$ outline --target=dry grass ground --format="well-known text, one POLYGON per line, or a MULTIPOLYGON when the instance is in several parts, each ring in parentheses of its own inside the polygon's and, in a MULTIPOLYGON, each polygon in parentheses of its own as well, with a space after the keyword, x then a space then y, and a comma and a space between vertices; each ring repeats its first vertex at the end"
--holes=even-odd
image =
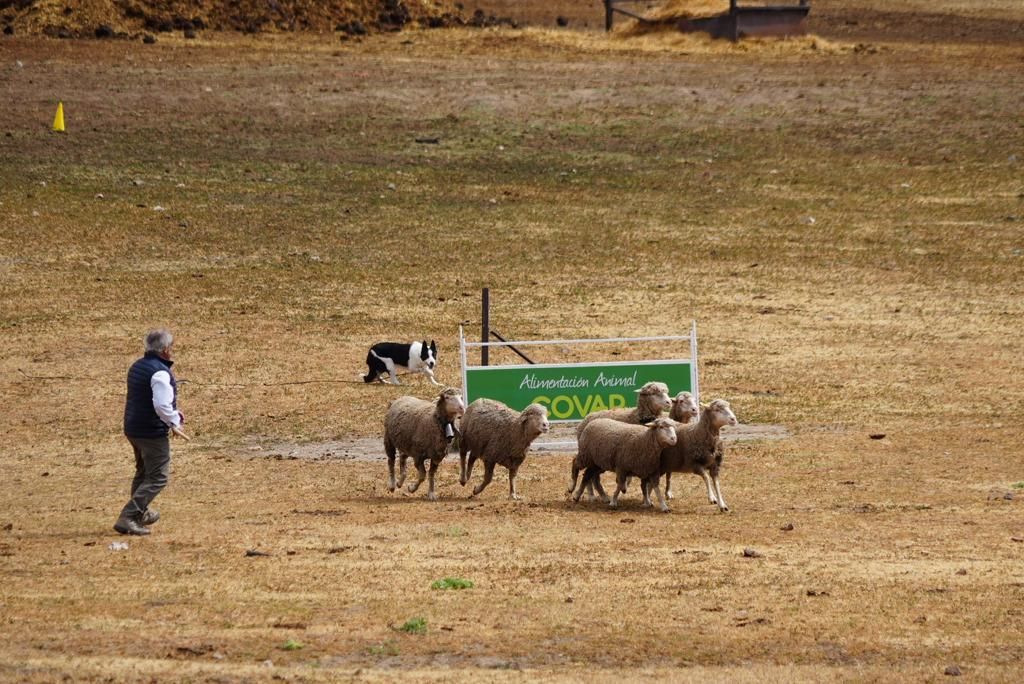
POLYGON ((347 43, 295 36, 170 38, 153 45, 4 38, 0 50, 0 680, 387 681, 639 679, 738 681, 942 681, 952 665, 974 681, 1014 681, 1024 655, 1024 344, 1024 127, 1024 47, 1011 41, 848 41, 836 36, 737 47, 672 36, 627 39, 559 31, 410 32, 347 43), (438 503, 386 493, 384 460, 266 458, 275 445, 375 437, 388 400, 406 392, 428 397, 434 388, 416 378, 400 388, 361 384, 366 346, 382 338, 434 338, 441 346, 440 380, 458 385, 457 326, 478 330, 480 288, 492 288, 494 328, 520 338, 669 334, 698 321, 704 396, 728 398, 744 423, 784 425, 790 438, 731 443, 722 480, 731 514, 706 504, 698 478, 679 476, 671 515, 642 510, 634 492, 617 512, 564 500, 571 454, 537 454, 519 473, 523 502, 507 502, 503 472, 478 501, 457 485, 457 458, 442 465, 438 503), (120 433, 124 372, 155 324, 177 332, 182 402, 194 440, 175 444, 172 482, 155 504, 164 515, 149 539, 119 538, 110 528, 130 484, 130 453, 120 433), (68 133, 48 131, 58 99, 64 102, 68 133), (432 590, 444 576, 472 580, 471 590, 432 590))

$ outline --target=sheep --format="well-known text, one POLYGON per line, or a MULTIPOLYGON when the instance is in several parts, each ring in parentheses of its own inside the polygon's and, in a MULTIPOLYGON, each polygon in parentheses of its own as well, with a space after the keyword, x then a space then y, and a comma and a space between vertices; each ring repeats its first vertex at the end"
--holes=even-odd
POLYGON ((699 408, 696 400, 690 392, 682 391, 672 401, 668 416, 679 423, 684 424, 689 423, 693 418, 697 418, 699 414, 699 408))
POLYGON ((646 425, 634 425, 606 418, 599 418, 589 423, 580 437, 578 452, 572 466, 572 484, 570 491, 575 487, 580 469, 584 469, 584 476, 573 496, 573 500, 578 502, 587 483, 596 480, 601 471, 613 470, 616 474, 617 488, 609 503, 610 507, 617 508, 619 495, 625 491, 627 477, 636 476, 645 483, 645 505, 649 505, 647 494, 649 487, 653 487, 662 511, 669 510, 662 497, 658 483, 660 472, 662 450, 676 443, 676 422, 666 418, 657 418, 646 425))
POLYGON ((705 481, 709 502, 717 505, 723 513, 729 510, 720 489, 719 473, 724 452, 719 434, 722 427, 737 425, 737 419, 728 402, 717 398, 708 405, 704 406, 699 420, 695 423, 677 426, 675 431, 677 438, 675 445, 665 449, 662 455, 660 470, 666 477, 666 497, 671 498, 671 473, 676 472, 687 472, 701 475, 705 481))
POLYGON ((495 465, 500 464, 509 469, 509 499, 521 500, 516 488, 516 474, 526 457, 527 449, 535 438, 549 430, 547 408, 540 404, 531 404, 518 413, 499 401, 482 398, 469 405, 461 421, 461 436, 459 446, 461 467, 460 472, 460 482, 464 487, 470 478, 473 465, 478 458, 483 461, 485 470, 482 482, 473 489, 472 497, 479 495, 491 481, 495 465))
POLYGON ((410 396, 399 397, 390 403, 385 418, 384 446, 388 461, 388 491, 393 492, 402 486, 406 477, 406 458, 412 458, 418 473, 418 480, 408 486, 408 493, 414 493, 428 475, 425 469, 425 461, 430 460, 428 491, 426 497, 435 502, 435 475, 437 468, 447 453, 449 444, 457 432, 454 421, 465 413, 465 404, 459 389, 447 388, 440 392, 436 401, 431 402, 410 396), (395 480, 395 465, 396 451, 401 454, 399 480, 395 480))
MULTIPOLYGON (((576 429, 577 440, 590 422, 598 418, 607 418, 631 424, 646 424, 658 417, 662 411, 668 410, 673 406, 673 402, 669 395, 669 389, 667 385, 661 382, 652 381, 645 384, 637 390, 637 406, 631 409, 609 409, 588 414, 576 429)), ((588 500, 592 500, 596 489, 602 500, 608 503, 609 499, 601 484, 599 477, 595 477, 592 482, 587 484, 588 500)))

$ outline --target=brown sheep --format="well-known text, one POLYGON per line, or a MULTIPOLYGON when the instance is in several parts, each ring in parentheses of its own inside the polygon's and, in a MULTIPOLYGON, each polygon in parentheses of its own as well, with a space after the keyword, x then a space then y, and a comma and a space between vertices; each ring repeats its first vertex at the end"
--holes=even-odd
POLYGON ((720 428, 737 425, 737 419, 728 402, 720 398, 703 407, 700 418, 696 423, 676 426, 677 441, 675 445, 665 449, 662 454, 660 470, 666 477, 666 495, 671 498, 671 476, 673 472, 686 472, 700 475, 704 479, 710 503, 716 504, 723 513, 729 510, 720 489, 719 474, 724 451, 720 435, 720 428))
MULTIPOLYGON (((637 390, 637 406, 630 409, 622 408, 597 411, 587 415, 576 428, 577 440, 587 425, 592 421, 599 418, 606 418, 632 424, 647 424, 673 405, 668 386, 663 382, 652 381, 645 384, 637 390)), ((611 501, 602 486, 598 476, 587 485, 588 501, 593 499, 595 489, 602 500, 606 502, 611 501)))
POLYGON ((461 466, 460 483, 464 486, 469 480, 475 460, 479 458, 484 462, 485 471, 483 481, 473 489, 472 497, 479 495, 491 481, 495 465, 500 464, 509 469, 509 497, 514 500, 521 499, 516 490, 516 476, 519 468, 525 459, 527 450, 536 437, 547 432, 549 428, 546 406, 532 403, 521 412, 517 412, 498 401, 482 398, 469 405, 461 422, 460 456, 461 466))
MULTIPOLYGON (((640 478, 646 485, 653 486, 663 511, 668 511, 658 486, 662 449, 676 444, 675 422, 667 418, 657 418, 646 425, 636 425, 605 418, 600 418, 590 422, 581 435, 579 442, 579 450, 573 462, 571 491, 575 488, 580 469, 585 472, 573 496, 573 501, 579 501, 586 485, 595 480, 602 471, 615 471, 617 488, 609 503, 610 507, 617 508, 619 495, 625 491, 626 479, 632 476, 640 478)), ((649 503, 645 486, 645 505, 649 503)))
POLYGON ((449 444, 456 432, 454 421, 465 413, 465 405, 460 390, 448 388, 441 391, 437 399, 432 402, 409 396, 400 397, 391 402, 385 417, 384 446, 388 461, 388 491, 393 492, 402 486, 406 477, 406 458, 412 458, 418 473, 418 480, 408 486, 408 493, 414 493, 428 475, 424 464, 430 460, 428 491, 426 497, 430 500, 436 500, 435 487, 435 475, 437 468, 447 453, 449 444), (396 451, 401 455, 399 480, 395 480, 395 465, 396 451))

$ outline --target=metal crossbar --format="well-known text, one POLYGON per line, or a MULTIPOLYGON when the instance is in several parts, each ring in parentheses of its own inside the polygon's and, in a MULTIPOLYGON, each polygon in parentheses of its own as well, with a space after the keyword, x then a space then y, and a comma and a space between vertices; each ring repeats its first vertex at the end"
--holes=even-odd
POLYGON ((625 338, 601 338, 579 339, 512 341, 488 342, 475 342, 465 341, 464 346, 469 347, 504 346, 518 345, 520 346, 533 345, 600 343, 633 342, 683 340, 691 340, 691 335, 672 336, 633 337, 625 338))

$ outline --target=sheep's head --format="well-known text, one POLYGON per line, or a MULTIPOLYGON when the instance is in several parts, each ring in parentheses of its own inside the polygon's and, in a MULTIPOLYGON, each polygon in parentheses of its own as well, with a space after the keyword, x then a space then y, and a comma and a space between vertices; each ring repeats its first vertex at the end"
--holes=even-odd
POLYGON ((679 393, 672 401, 672 406, 670 410, 669 417, 681 423, 688 423, 691 419, 696 418, 699 414, 699 408, 696 400, 692 394, 684 391, 679 393))
POLYGON ((466 407, 460 390, 453 388, 446 388, 440 392, 437 403, 438 408, 441 412, 450 422, 456 418, 460 418, 464 415, 466 407))
POLYGON ((675 445, 677 441, 676 426, 676 422, 668 418, 661 417, 647 424, 648 429, 655 431, 655 439, 663 448, 675 445))
POLYGON ((541 434, 548 433, 550 426, 547 416, 548 412, 546 407, 540 404, 534 403, 526 407, 522 412, 520 418, 521 425, 523 425, 525 431, 532 439, 541 434))
POLYGON ((657 415, 663 411, 669 410, 672 405, 672 401, 669 395, 669 388, 665 383, 652 381, 647 383, 636 391, 638 395, 637 406, 646 410, 643 412, 653 415, 657 415))
POLYGON ((727 401, 720 399, 716 399, 704 407, 704 411, 707 415, 710 423, 716 429, 726 426, 734 426, 738 424, 736 417, 727 401))

